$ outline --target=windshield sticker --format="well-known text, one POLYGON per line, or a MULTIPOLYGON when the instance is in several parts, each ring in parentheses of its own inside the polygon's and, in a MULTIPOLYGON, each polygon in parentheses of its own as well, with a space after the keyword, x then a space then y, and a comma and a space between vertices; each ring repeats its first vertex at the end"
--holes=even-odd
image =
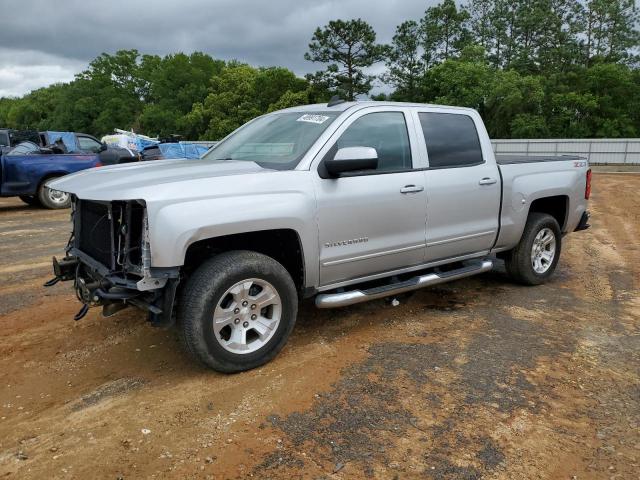
POLYGON ((331 117, 327 116, 311 114, 305 114, 297 119, 297 121, 301 122, 305 122, 317 124, 321 124, 323 123, 331 117))

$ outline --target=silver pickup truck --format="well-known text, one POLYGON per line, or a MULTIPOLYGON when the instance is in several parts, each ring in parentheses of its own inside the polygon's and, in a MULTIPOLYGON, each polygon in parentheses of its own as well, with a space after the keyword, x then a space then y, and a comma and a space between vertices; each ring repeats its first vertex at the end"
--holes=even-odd
POLYGON ((547 281, 557 266, 564 234, 587 228, 591 173, 585 160, 578 157, 495 157, 480 115, 472 109, 419 104, 333 101, 327 104, 291 108, 258 117, 235 131, 198 160, 173 160, 105 167, 69 175, 48 186, 72 194, 73 231, 64 259, 54 261, 54 281, 71 280, 83 307, 76 317, 81 319, 89 306, 102 306, 106 317, 131 304, 147 311, 153 325, 177 325, 189 353, 209 367, 224 372, 246 370, 268 362, 282 349, 295 323, 300 299, 314 297, 319 308, 341 307, 486 272, 492 268, 496 257, 504 259, 510 278, 532 286, 547 281))

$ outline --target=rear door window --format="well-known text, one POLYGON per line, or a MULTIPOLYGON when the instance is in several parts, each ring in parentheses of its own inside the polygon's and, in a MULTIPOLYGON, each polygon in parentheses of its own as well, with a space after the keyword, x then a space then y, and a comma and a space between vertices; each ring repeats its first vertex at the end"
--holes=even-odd
POLYGON ((476 128, 472 118, 464 114, 457 114, 426 112, 420 112, 419 117, 428 152, 429 168, 447 168, 471 166, 483 163, 482 151, 476 128))

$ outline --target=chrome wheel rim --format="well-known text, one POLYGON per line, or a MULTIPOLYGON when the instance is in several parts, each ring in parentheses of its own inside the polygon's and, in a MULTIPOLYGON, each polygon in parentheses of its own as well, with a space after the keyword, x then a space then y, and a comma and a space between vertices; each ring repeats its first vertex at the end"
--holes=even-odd
POLYGON ((554 232, 548 228, 544 228, 539 231, 534 240, 531 253, 531 259, 533 268, 536 273, 542 274, 548 271, 552 264, 556 253, 556 238, 554 232))
POLYGON ((69 194, 65 192, 60 191, 49 188, 47 188, 47 193, 49 200, 53 203, 57 205, 61 205, 66 203, 69 199, 69 194))
POLYGON ((215 309, 213 317, 213 325, 214 335, 219 344, 227 351, 237 354, 246 354, 254 352, 262 347, 272 338, 280 323, 282 312, 282 301, 275 287, 264 279, 250 278, 238 282, 229 288, 221 297, 215 309))

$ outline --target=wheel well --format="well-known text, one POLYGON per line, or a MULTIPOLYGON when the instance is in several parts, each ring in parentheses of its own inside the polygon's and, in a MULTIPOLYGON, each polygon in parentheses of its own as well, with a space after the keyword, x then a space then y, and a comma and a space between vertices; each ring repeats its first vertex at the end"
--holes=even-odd
POLYGON ((68 174, 64 172, 49 172, 39 180, 39 181, 36 188, 35 195, 38 195, 40 188, 45 182, 54 178, 60 177, 68 174))
POLYGON ((531 205, 529 212, 533 212, 546 213, 554 217, 558 222, 561 231, 564 231, 564 227, 566 222, 568 198, 569 197, 561 195, 559 196, 545 197, 534 200, 531 205))
POLYGON ((233 250, 251 250, 269 256, 282 264, 290 274, 299 292, 304 289, 304 261, 301 243, 298 234, 292 229, 276 229, 236 234, 201 240, 190 245, 187 250, 183 270, 187 276, 196 269, 206 259, 221 252, 233 250))

